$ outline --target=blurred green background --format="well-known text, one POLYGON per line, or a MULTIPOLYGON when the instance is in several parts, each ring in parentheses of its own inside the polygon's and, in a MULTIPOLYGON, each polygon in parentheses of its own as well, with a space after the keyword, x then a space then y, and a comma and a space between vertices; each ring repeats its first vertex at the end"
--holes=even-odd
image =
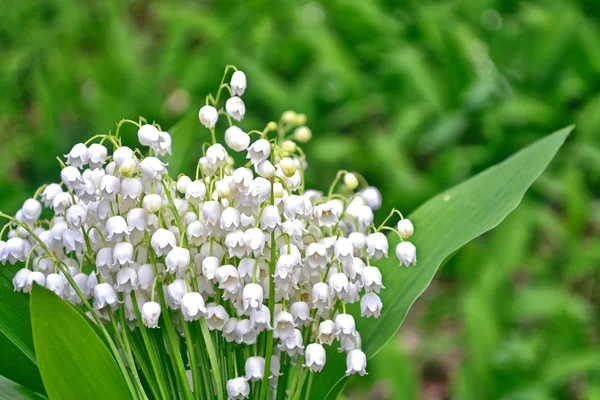
POLYGON ((260 127, 289 108, 307 114, 315 137, 307 146, 310 186, 325 189, 339 168, 359 171, 384 194, 384 210, 396 206, 406 214, 431 196, 471 176, 548 133, 574 122, 578 126, 551 166, 530 191, 519 208, 499 228, 460 251, 442 269, 431 287, 417 302, 396 338, 370 362, 368 378, 353 380, 345 392, 347 398, 396 399, 600 399, 600 289, 597 282, 600 259, 600 57, 600 5, 597 0, 566 1, 466 0, 436 1, 216 1, 146 1, 3 0, 0 9, 0 209, 14 213, 39 184, 58 180, 59 168, 54 157, 67 152, 73 144, 93 134, 112 130, 119 119, 143 116, 168 128, 187 116, 190 129, 173 137, 178 157, 170 161, 179 168, 192 172, 207 132, 197 122, 195 115, 207 92, 215 91, 225 65, 232 63, 247 73, 249 86, 244 98, 248 111, 242 127, 260 127))

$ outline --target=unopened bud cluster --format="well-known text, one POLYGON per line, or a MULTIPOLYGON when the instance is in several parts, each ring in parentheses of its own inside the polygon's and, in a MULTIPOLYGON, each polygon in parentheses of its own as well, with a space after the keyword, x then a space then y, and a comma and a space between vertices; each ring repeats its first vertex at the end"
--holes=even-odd
MULTIPOLYGON (((42 285, 75 305, 89 299, 97 316, 109 322, 110 313, 122 308, 131 330, 142 324, 148 328, 159 328, 164 313, 179 314, 187 323, 204 319, 210 331, 216 332, 228 343, 247 346, 251 355, 243 363, 246 370, 228 378, 225 388, 230 398, 248 398, 250 383, 270 379, 270 386, 277 389, 280 365, 300 363, 310 371, 320 372, 326 364, 326 346, 334 346, 347 354, 347 374, 365 374, 367 361, 353 315, 346 312, 346 304, 359 303, 362 316, 376 318, 384 311, 379 294, 384 287, 386 271, 378 269, 378 260, 388 257, 388 237, 374 223, 374 213, 381 205, 381 194, 358 174, 341 171, 327 193, 304 188, 305 155, 299 146, 312 138, 304 116, 288 110, 278 122, 269 122, 264 129, 247 131, 238 125, 247 111, 241 97, 246 89, 246 77, 242 71, 235 71, 227 88, 230 95, 220 110, 212 95, 199 112, 200 123, 210 131, 214 141, 205 145, 195 175, 169 176, 167 164, 161 158, 171 152, 171 136, 152 123, 128 121, 138 127, 139 150, 122 146, 118 134, 101 135, 90 143, 77 143, 65 157, 60 183, 47 184, 34 198, 28 199, 7 226, 8 237, 0 243, 0 262, 27 264, 13 276, 14 290, 29 292, 34 284, 42 285), (237 153, 243 163, 235 167, 231 155, 237 153), (49 209, 48 216, 42 219, 42 207, 49 209), (216 134, 216 127, 223 125, 222 134, 216 134)), ((384 227, 401 237, 395 252, 400 266, 416 264, 416 248, 407 240, 415 231, 410 221, 401 218, 396 229, 384 227)))

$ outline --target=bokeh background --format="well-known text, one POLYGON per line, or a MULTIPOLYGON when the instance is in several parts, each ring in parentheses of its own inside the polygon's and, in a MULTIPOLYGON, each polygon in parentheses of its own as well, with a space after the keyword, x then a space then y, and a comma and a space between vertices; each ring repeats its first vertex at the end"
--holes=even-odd
POLYGON ((248 111, 242 127, 260 127, 289 108, 306 114, 315 137, 307 146, 310 186, 325 189, 339 168, 359 171, 384 194, 384 210, 395 206, 407 213, 433 195, 460 182, 554 130, 573 123, 578 126, 553 163, 526 196, 519 208, 497 229, 467 246, 446 263, 425 295, 418 300, 396 338, 369 363, 369 377, 352 381, 343 395, 352 399, 600 399, 600 290, 598 282, 600 256, 600 5, 597 0, 566 1, 466 0, 434 1, 244 1, 2 0, 0 8, 0 209, 14 213, 39 184, 58 180, 59 168, 55 158, 89 135, 114 129, 117 120, 142 116, 169 128, 182 119, 188 128, 179 130, 173 139, 179 156, 171 161, 178 169, 193 171, 206 133, 195 118, 207 92, 214 92, 226 64, 233 63, 246 72, 250 85, 244 98, 248 111))

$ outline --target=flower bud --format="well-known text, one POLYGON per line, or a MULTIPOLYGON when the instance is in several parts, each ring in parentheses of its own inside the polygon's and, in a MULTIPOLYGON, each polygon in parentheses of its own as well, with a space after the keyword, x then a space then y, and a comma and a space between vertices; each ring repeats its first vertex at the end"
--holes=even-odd
POLYGON ((293 136, 296 141, 301 143, 305 143, 311 140, 312 136, 312 132, 311 131, 308 127, 304 126, 299 126, 294 132, 293 136))
POLYGON ((162 205, 162 199, 160 195, 156 194, 150 194, 145 196, 142 202, 142 206, 145 211, 151 214, 153 214, 159 211, 162 205))
POLYGON ((288 177, 292 177, 296 172, 296 167, 292 159, 288 157, 284 158, 279 162, 279 166, 284 174, 284 175, 288 177))
POLYGON ((26 200, 23 205, 21 209, 21 213, 24 220, 28 222, 33 223, 37 221, 41 214, 42 208, 40 202, 34 199, 30 198, 30 199, 26 200))
POLYGON ((354 174, 350 173, 346 173, 344 176, 344 184, 349 190, 353 190, 357 188, 359 184, 358 180, 354 174))
POLYGON ((269 131, 273 131, 277 130, 277 123, 273 121, 271 121, 266 125, 266 129, 269 131))
POLYGON ((397 227, 401 237, 405 239, 406 239, 413 235, 414 231, 414 227, 412 223, 409 219, 401 219, 398 223, 397 227))
POLYGON ((247 149, 250 143, 250 136, 237 126, 231 126, 230 128, 226 129, 224 137, 227 146, 237 152, 243 151, 247 149))
POLYGON ((159 303, 155 302, 147 302, 143 304, 141 311, 142 317, 142 321, 145 326, 149 328, 157 328, 159 319, 161 312, 161 307, 159 303))
POLYGON ((214 128, 217 122, 218 118, 218 113, 215 107, 207 105, 201 107, 198 114, 200 122, 207 128, 210 129, 214 128))
POLYGON ((361 197, 363 198, 367 206, 373 210, 377 210, 381 207, 382 201, 381 194, 377 188, 371 186, 364 189, 360 192, 361 197))
POLYGON ((123 176, 124 177, 131 177, 136 173, 138 168, 138 164, 136 160, 132 158, 128 159, 126 159, 119 168, 119 174, 123 176))
POLYGON ((290 140, 285 140, 281 145, 282 150, 285 154, 290 155, 294 154, 296 151, 297 147, 296 143, 290 140))
POLYGON ((286 111, 282 114, 281 119, 282 122, 288 124, 294 124, 296 120, 297 114, 296 112, 292 110, 287 110, 289 111, 286 111))
POLYGON ((138 139, 141 144, 145 146, 153 146, 159 142, 160 132, 157 127, 150 124, 143 124, 138 130, 138 139))

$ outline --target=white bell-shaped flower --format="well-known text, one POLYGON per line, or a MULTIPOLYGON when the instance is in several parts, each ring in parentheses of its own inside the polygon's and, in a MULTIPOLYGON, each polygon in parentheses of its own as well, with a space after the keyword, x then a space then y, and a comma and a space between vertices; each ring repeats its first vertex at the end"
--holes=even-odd
POLYGON ((167 173, 166 164, 159 159, 155 157, 146 157, 141 161, 139 165, 140 171, 143 175, 145 177, 152 180, 157 179, 161 179, 163 175, 167 173))
POLYGON ((27 284, 27 279, 28 275, 32 272, 30 270, 26 268, 22 268, 15 274, 12 281, 13 285, 14 291, 18 292, 24 289, 27 284))
POLYGON ((252 182, 246 192, 247 199, 249 200, 252 205, 259 206, 270 196, 272 187, 271 182, 266 179, 261 177, 256 177, 252 182))
POLYGON ((265 207, 262 211, 260 222, 260 227, 266 230, 271 231, 281 225, 281 217, 279 212, 278 207, 271 205, 265 207))
POLYGON ((244 233, 240 230, 236 230, 227 234, 225 238, 225 245, 227 246, 228 252, 230 257, 238 257, 240 258, 247 254, 248 249, 244 241, 244 233))
POLYGON ((250 388, 248 383, 244 377, 240 377, 232 379, 227 381, 226 386, 227 393, 230 400, 244 399, 248 398, 250 392, 250 388))
POLYGON ((72 166, 67 166, 61 170, 61 180, 66 187, 71 190, 74 190, 85 183, 85 182, 79 171, 76 167, 72 166))
POLYGON ((142 202, 142 206, 145 211, 151 214, 153 214, 159 211, 162 205, 162 199, 160 195, 158 194, 150 194, 145 196, 142 202))
POLYGON ((160 137, 160 132, 158 128, 153 125, 148 124, 144 124, 139 128, 137 133, 139 142, 143 145, 153 147, 158 145, 160 137))
POLYGON ((182 279, 177 279, 168 285, 167 284, 166 297, 167 303, 169 307, 175 310, 180 308, 181 303, 182 299, 186 293, 188 293, 186 282, 182 279))
POLYGON ((376 232, 367 236, 367 253, 370 258, 378 259, 388 256, 388 250, 389 246, 387 238, 382 232, 376 232))
POLYGON ((263 357, 253 356, 248 358, 245 362, 245 378, 246 380, 254 382, 262 380, 264 376, 265 360, 263 357))
POLYGON ((122 146, 114 150, 112 158, 116 166, 122 166, 125 162, 134 158, 134 153, 132 149, 126 146, 122 146))
POLYGON ((233 96, 226 101, 225 108, 228 115, 232 118, 237 121, 241 121, 244 117, 246 111, 244 102, 241 98, 237 96, 233 96))
POLYGON ((328 309, 331 305, 331 301, 330 290, 329 285, 323 282, 319 282, 314 284, 312 288, 312 293, 311 297, 312 301, 312 307, 320 311, 328 309))
POLYGON ((416 247, 410 242, 405 241, 399 243, 396 248, 396 255, 400 262, 400 265, 410 266, 411 265, 416 265, 417 260, 416 257, 416 247))
POLYGON ((132 244, 128 242, 120 242, 115 245, 113 252, 113 256, 112 258, 114 265, 121 267, 131 265, 134 261, 133 256, 134 258, 134 249, 132 244))
POLYGON ((296 327, 293 316, 289 312, 285 311, 281 311, 275 314, 274 320, 274 324, 273 337, 283 340, 294 336, 294 330, 296 327))
POLYGON ((281 342, 278 345, 278 349, 283 352, 285 352, 291 357, 304 354, 304 350, 302 332, 298 329, 294 329, 293 334, 285 338, 280 339, 281 342))
POLYGON ((239 344, 244 344, 248 345, 255 344, 257 340, 258 331, 254 329, 253 323, 248 319, 242 319, 237 321, 235 328, 236 339, 234 340, 239 344))
POLYGON ((12 237, 5 242, 3 252, 4 254, 2 258, 12 264, 19 262, 25 262, 28 256, 31 246, 29 242, 19 237, 12 237))
POLYGON ((330 275, 329 282, 329 286, 331 290, 331 294, 335 297, 342 299, 344 299, 347 294, 349 290, 349 282, 347 276, 343 273, 338 273, 330 275))
POLYGON ((354 248, 351 241, 347 238, 341 237, 336 240, 334 247, 334 255, 336 259, 340 261, 342 265, 347 265, 353 263, 354 253, 354 248))
POLYGON ((185 294, 182 298, 181 303, 181 309, 185 320, 188 321, 198 320, 202 316, 207 316, 207 311, 203 297, 199 293, 195 292, 190 292, 185 294))
POLYGON ((379 318, 381 311, 383 305, 381 300, 377 294, 371 292, 366 294, 362 296, 360 303, 361 312, 361 316, 366 317, 372 317, 379 318))
POLYGON ((115 308, 118 304, 118 299, 115 291, 112 285, 108 283, 104 282, 98 284, 93 288, 94 306, 95 310, 100 310, 107 306, 111 306, 111 308, 115 308))
POLYGON ((376 188, 372 186, 363 189, 360 193, 361 197, 363 198, 367 206, 369 206, 372 210, 376 210, 380 208, 382 204, 382 199, 380 191, 376 188))
POLYGON ((346 364, 347 368, 346 371, 346 375, 357 374, 363 376, 368 373, 366 371, 366 366, 367 362, 366 355, 359 349, 355 349, 348 352, 347 357, 346 364))
POLYGON ((228 207, 223 210, 220 219, 220 228, 225 231, 229 231, 234 230, 238 228, 240 224, 240 212, 237 208, 233 207, 228 207))
POLYGON ((214 128, 218 120, 218 113, 215 107, 206 105, 201 107, 198 114, 200 122, 207 128, 210 129, 214 128))
POLYGON ((324 320, 319 325, 318 332, 317 336, 320 342, 329 345, 331 345, 336 338, 335 329, 335 325, 334 321, 330 320, 324 320))
POLYGON ((271 315, 270 311, 268 307, 263 305, 256 309, 250 309, 250 319, 255 329, 259 332, 265 330, 271 330, 272 328, 270 321, 271 319, 271 315))
POLYGON ((27 293, 31 292, 33 285, 36 284, 40 286, 45 286, 46 278, 44 274, 38 271, 33 271, 27 275, 26 282, 25 286, 23 288, 23 292, 27 293))
POLYGON ((53 201, 57 194, 62 193, 63 191, 60 185, 55 183, 50 183, 42 192, 41 197, 42 201, 47 208, 51 207, 53 203, 53 201))
POLYGON ((110 241, 114 240, 119 241, 127 237, 129 231, 126 220, 120 215, 116 215, 109 218, 106 223, 106 230, 107 232, 106 239, 110 241))
POLYGON ((30 223, 36 222, 41 215, 42 209, 41 203, 37 200, 31 198, 26 200, 23 205, 21 209, 21 215, 24 220, 30 223))
POLYGON ((349 338, 354 340, 357 336, 355 321, 353 316, 349 314, 338 314, 334 319, 336 331, 335 333, 338 339, 349 338))
POLYGON ((83 143, 79 143, 74 145, 70 152, 64 155, 67 159, 66 164, 78 168, 85 166, 88 162, 89 158, 89 150, 87 146, 83 143))
POLYGON ((243 151, 247 149, 250 143, 250 136, 240 128, 236 126, 232 126, 225 130, 224 138, 226 143, 228 147, 237 152, 243 151))
POLYGON ((305 362, 304 366, 308 367, 311 371, 316 372, 320 372, 323 368, 326 362, 326 352, 324 348, 321 344, 317 343, 311 343, 306 346, 305 353, 305 362))
POLYGON ((126 267, 120 269, 117 274, 116 279, 116 286, 117 291, 125 293, 129 293, 133 290, 136 290, 138 287, 138 275, 135 269, 131 267, 126 267))
POLYGON ((161 312, 161 307, 159 303, 155 302, 147 302, 142 305, 141 309, 142 321, 145 326, 149 328, 157 328, 159 319, 161 312))
POLYGON ((259 162, 255 164, 255 170, 257 174, 263 178, 268 179, 273 178, 275 175, 276 170, 272 163, 267 159, 259 162))
POLYGON ((163 228, 159 228, 151 237, 151 246, 157 256, 162 256, 168 254, 177 244, 176 238, 173 232, 163 228))
POLYGON ((87 219, 87 209, 81 205, 75 204, 67 209, 66 215, 66 219, 67 225, 71 228, 80 228, 86 223, 87 219))
POLYGON ((233 95, 242 96, 247 86, 247 81, 246 76, 244 72, 238 70, 233 73, 231 78, 230 85, 233 95))
POLYGON ((188 267, 190 265, 191 257, 190 251, 187 249, 182 247, 174 246, 172 250, 169 251, 165 259, 165 262, 168 272, 185 271, 188 267))
POLYGON ((243 242, 247 249, 253 253, 255 257, 262 255, 264 248, 266 240, 265 234, 261 229, 257 228, 250 228, 245 231, 243 235, 243 242))
POLYGON ((105 162, 108 152, 106 147, 98 143, 94 143, 89 146, 89 158, 88 162, 91 169, 96 169, 102 166, 105 162))
POLYGON ((222 305, 218 305, 214 303, 211 303, 206 306, 207 310, 207 314, 206 319, 208 326, 210 330, 222 330, 229 317, 228 313, 222 305))
POLYGON ((262 306, 263 298, 263 288, 259 285, 254 283, 250 283, 244 287, 242 294, 244 310, 247 312, 251 309, 257 309, 262 306))
POLYGON ((301 301, 297 301, 292 303, 290 307, 290 311, 292 315, 297 326, 307 326, 310 320, 310 308, 307 302, 301 301))
POLYGON ((155 278, 155 274, 154 267, 150 264, 143 264, 138 267, 137 273, 138 277, 138 285, 140 289, 146 290, 150 289, 153 284, 155 278))
POLYGON ((271 152, 271 144, 265 139, 259 139, 253 143, 248 149, 246 158, 251 160, 252 164, 256 164, 267 159, 271 152))
POLYGON ((219 284, 219 288, 225 290, 230 293, 236 293, 241 287, 239 278, 239 274, 237 270, 233 265, 227 264, 228 265, 223 265, 218 268, 215 273, 215 279, 219 284))
POLYGON ((385 288, 382 282, 382 275, 380 271, 377 267, 371 266, 367 266, 362 270, 361 277, 361 281, 364 288, 366 292, 373 291, 379 293, 381 289, 385 288))

